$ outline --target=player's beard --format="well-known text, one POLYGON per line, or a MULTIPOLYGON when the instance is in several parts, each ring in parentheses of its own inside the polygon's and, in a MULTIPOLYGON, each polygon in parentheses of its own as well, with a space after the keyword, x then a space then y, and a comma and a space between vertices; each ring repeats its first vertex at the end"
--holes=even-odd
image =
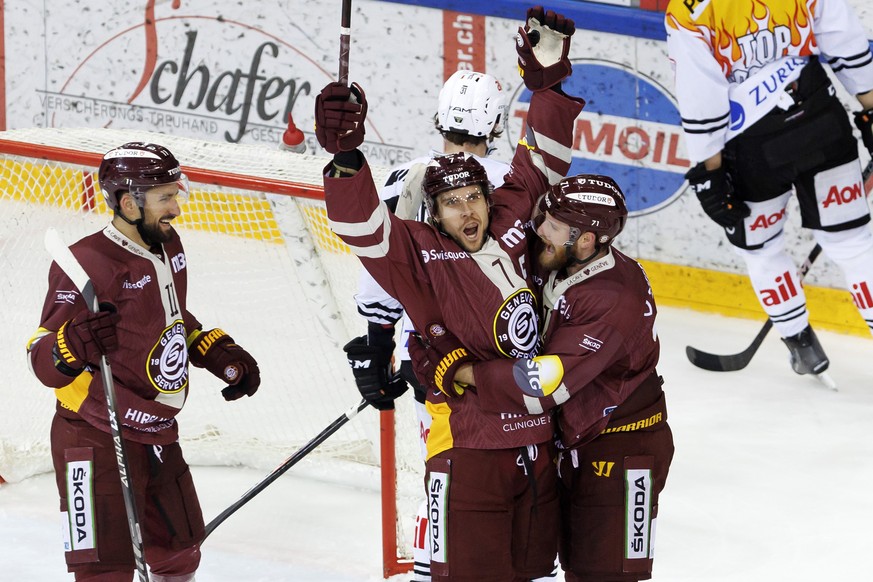
POLYGON ((565 267, 568 261, 568 256, 567 247, 563 245, 559 246, 554 246, 540 238, 537 242, 538 258, 538 263, 541 268, 546 271, 557 271, 565 267))
POLYGON ((164 228, 160 221, 165 218, 173 218, 167 216, 165 217, 161 217, 149 222, 143 221, 141 227, 143 239, 146 240, 151 244, 159 243, 161 244, 169 242, 172 237, 172 227, 168 228, 164 228))

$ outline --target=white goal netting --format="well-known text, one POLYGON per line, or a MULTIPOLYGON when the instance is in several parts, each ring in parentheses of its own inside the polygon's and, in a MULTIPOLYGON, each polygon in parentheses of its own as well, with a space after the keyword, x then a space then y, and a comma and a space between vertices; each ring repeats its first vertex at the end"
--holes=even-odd
MULTIPOLYGON (((350 338, 365 332, 365 323, 356 312, 354 300, 360 263, 328 228, 321 192, 322 172, 327 158, 295 154, 264 147, 208 142, 135 131, 76 129, 37 129, 0 132, 0 296, 5 316, 0 348, 7 358, 0 386, 5 411, 0 427, 0 477, 13 482, 50 469, 48 434, 54 407, 53 391, 41 385, 26 368, 25 344, 37 328, 45 294, 50 259, 42 244, 47 227, 57 228, 67 244, 101 228, 110 218, 96 179, 96 169, 103 152, 129 141, 149 141, 165 145, 176 155, 191 180, 191 193, 175 223, 185 245, 189 271, 188 307, 207 328, 222 327, 259 360, 263 385, 255 396, 228 403, 220 397, 221 382, 200 369, 192 369, 190 398, 178 418, 183 449, 191 464, 240 465, 271 470, 360 399, 341 348, 350 338)), ((315 471, 320 468, 351 481, 374 478, 380 458, 378 414, 369 407, 314 451, 304 462, 315 471)), ((412 524, 422 467, 410 397, 397 412, 398 517, 412 524)), ((375 168, 377 184, 386 172, 375 168)), ((402 527, 404 537, 411 536, 410 527, 402 527)))

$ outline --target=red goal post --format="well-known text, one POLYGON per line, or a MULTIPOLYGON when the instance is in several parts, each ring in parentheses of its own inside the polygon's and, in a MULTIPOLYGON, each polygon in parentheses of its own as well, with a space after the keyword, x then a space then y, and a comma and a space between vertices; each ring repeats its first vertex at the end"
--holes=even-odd
MULTIPOLYGON (((200 369, 192 369, 192 391, 180 418, 180 436, 187 459, 194 465, 243 465, 268 471, 317 433, 358 397, 341 346, 366 329, 353 304, 360 264, 328 227, 323 201, 322 170, 328 159, 259 146, 209 142, 146 132, 99 129, 30 129, 0 132, 0 301, 11 320, 0 340, 1 353, 20 355, 0 384, 0 395, 20 406, 9 407, 0 428, 0 475, 11 483, 51 469, 48 437, 55 397, 27 371, 23 347, 38 325, 50 259, 41 244, 47 227, 57 228, 68 243, 97 230, 111 218, 97 183, 96 170, 105 151, 129 141, 149 141, 165 145, 178 158, 191 183, 191 193, 174 224, 181 233, 189 264, 189 307, 207 327, 223 327, 259 360, 263 384, 256 397, 226 404, 214 379, 200 369)), ((421 495, 423 465, 418 448, 418 431, 410 397, 403 397, 396 413, 366 410, 320 446, 294 470, 382 490, 384 577, 410 570, 415 511, 421 495)), ((373 168, 377 183, 387 175, 387 169, 373 168)))

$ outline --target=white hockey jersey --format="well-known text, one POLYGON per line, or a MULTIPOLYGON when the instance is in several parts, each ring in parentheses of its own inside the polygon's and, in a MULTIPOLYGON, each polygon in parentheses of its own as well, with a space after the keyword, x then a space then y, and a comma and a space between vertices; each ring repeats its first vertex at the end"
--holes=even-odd
MULTIPOLYGON (((402 360, 409 360, 407 347, 410 333, 414 331, 411 321, 404 314, 402 305, 382 288, 365 269, 361 269, 356 300, 358 312, 369 322, 384 325, 394 325, 402 319, 401 329, 397 341, 398 347, 395 355, 402 360)), ((422 221, 426 220, 426 209, 420 200, 411 205, 398 204, 404 198, 404 189, 408 177, 413 174, 412 179, 420 180, 421 176, 415 176, 416 168, 422 168, 435 157, 443 154, 432 149, 430 155, 416 158, 393 169, 379 193, 380 198, 401 218, 422 221)), ((489 180, 494 188, 501 186, 504 181, 504 177, 509 170, 509 164, 486 157, 473 156, 487 171, 489 180)))
POLYGON ((865 32, 859 20, 845 0, 671 0, 666 11, 667 49, 675 70, 676 92, 689 157, 693 165, 722 151, 725 142, 742 131, 775 107, 793 104, 784 88, 799 77, 801 70, 811 56, 816 55, 829 66, 849 93, 856 95, 873 89, 873 61, 865 32))

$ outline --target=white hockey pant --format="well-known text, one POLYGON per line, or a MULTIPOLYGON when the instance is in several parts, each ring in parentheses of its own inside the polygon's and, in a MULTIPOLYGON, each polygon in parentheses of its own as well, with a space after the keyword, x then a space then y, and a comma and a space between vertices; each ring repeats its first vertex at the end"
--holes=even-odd
POLYGON ((873 335, 873 232, 868 224, 854 229, 838 232, 814 231, 815 240, 822 246, 824 252, 842 271, 854 304, 864 320, 869 330, 873 335))
MULTIPOLYGON (((428 526, 428 501, 426 497, 420 504, 416 517, 416 523, 413 546, 413 556, 414 564, 412 582, 429 582, 431 578, 430 570, 431 554, 431 539, 428 526)), ((414 407, 418 423, 420 452, 423 463, 427 457, 427 439, 429 435, 432 419, 424 404, 414 401, 414 407)))
POLYGON ((807 327, 809 320, 805 295, 801 286, 797 266, 784 249, 784 230, 757 250, 750 250, 734 247, 735 251, 745 262, 752 286, 761 305, 782 337, 789 337, 795 335, 807 327))
POLYGON ((416 517, 416 523, 413 547, 413 561, 414 559, 412 582, 431 582, 430 568, 431 556, 431 536, 429 535, 428 520, 428 503, 425 499, 420 505, 416 517))

